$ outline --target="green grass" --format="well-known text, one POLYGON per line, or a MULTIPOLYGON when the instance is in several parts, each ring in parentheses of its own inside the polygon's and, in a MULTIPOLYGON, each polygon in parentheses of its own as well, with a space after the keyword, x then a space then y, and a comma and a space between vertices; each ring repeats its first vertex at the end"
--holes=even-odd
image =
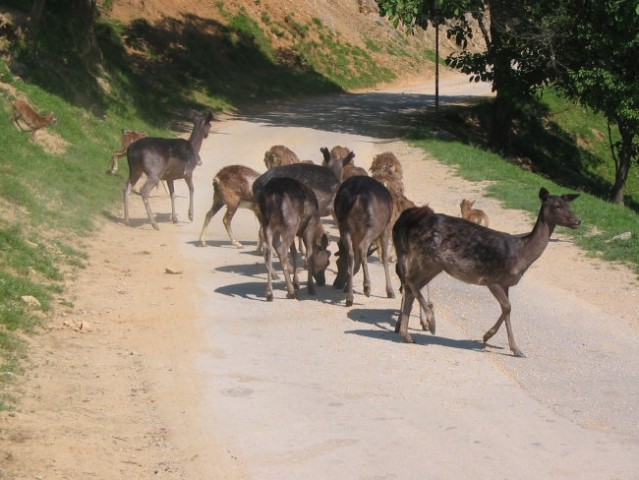
POLYGON ((499 199, 506 208, 521 209, 531 212, 531 218, 535 218, 539 210, 538 193, 540 188, 545 187, 553 194, 570 193, 580 193, 580 197, 572 204, 573 209, 582 221, 582 225, 578 230, 561 229, 592 256, 615 262, 625 263, 639 275, 639 215, 629 208, 612 204, 590 194, 561 186, 546 177, 525 170, 505 160, 501 157, 474 146, 454 140, 438 140, 426 131, 414 134, 410 140, 412 144, 427 151, 443 163, 452 166, 461 177, 474 182, 490 181, 486 191, 488 196, 499 199), (630 240, 612 240, 616 235, 628 231, 633 234, 630 240))

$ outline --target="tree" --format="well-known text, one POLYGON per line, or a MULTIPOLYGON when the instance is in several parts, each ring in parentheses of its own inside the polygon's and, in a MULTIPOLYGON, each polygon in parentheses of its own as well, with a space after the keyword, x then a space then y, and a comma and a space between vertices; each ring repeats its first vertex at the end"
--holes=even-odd
POLYGON ((454 39, 461 51, 450 55, 446 60, 449 65, 467 74, 475 81, 491 81, 496 95, 492 112, 492 119, 488 135, 489 147, 508 154, 513 121, 517 112, 524 104, 532 99, 537 89, 548 81, 551 56, 552 52, 542 27, 543 14, 548 0, 443 0, 439 2, 431 0, 378 0, 381 12, 389 17, 396 27, 401 24, 412 30, 416 26, 427 28, 439 15, 446 20, 448 37, 454 39), (477 24, 487 48, 481 52, 471 52, 467 50, 468 40, 474 35, 473 20, 477 24))
POLYGON ((623 203, 625 186, 632 163, 639 160, 639 6, 636 1, 602 0, 584 0, 580 2, 568 2, 555 11, 553 29, 556 33, 556 44, 557 84, 572 98, 605 116, 610 126, 617 126, 621 140, 615 143, 609 134, 613 158, 615 162, 615 179, 611 194, 612 202, 623 203))

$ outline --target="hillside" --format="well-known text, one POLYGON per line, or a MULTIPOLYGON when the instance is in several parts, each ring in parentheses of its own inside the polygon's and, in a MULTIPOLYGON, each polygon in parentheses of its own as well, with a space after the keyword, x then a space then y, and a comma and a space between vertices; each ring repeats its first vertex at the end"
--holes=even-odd
MULTIPOLYGON (((189 0, 168 1, 164 0, 117 0, 106 14, 127 24, 143 18, 152 23, 181 22, 198 19, 228 24, 230 15, 246 12, 252 19, 256 20, 282 58, 300 46, 300 38, 308 36, 308 40, 322 42, 321 36, 313 26, 322 25, 341 42, 363 49, 382 67, 392 70, 397 77, 411 76, 433 71, 432 62, 426 60, 426 49, 434 50, 434 31, 418 31, 414 37, 407 39, 398 33, 386 19, 379 16, 374 1, 356 0, 345 1, 327 0, 236 0, 212 2, 201 2, 189 0)), ((444 55, 455 47, 442 36, 440 48, 444 55)))

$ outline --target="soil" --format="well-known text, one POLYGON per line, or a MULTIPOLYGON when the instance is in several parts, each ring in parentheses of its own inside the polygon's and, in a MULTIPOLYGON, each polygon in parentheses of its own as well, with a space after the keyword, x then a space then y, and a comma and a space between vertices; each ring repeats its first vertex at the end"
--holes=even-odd
MULTIPOLYGON (((203 216, 210 206, 212 175, 225 164, 241 163, 263 171, 262 153, 273 144, 288 144, 301 158, 320 159, 319 146, 348 145, 357 153, 356 162, 366 167, 375 153, 393 150, 403 162, 408 198, 456 216, 461 198, 477 199, 476 207, 488 213, 493 228, 511 232, 529 231, 534 219, 520 211, 504 210, 496 200, 483 196, 485 185, 468 183, 430 157, 398 140, 395 129, 417 101, 432 101, 432 88, 407 84, 400 88, 359 94, 349 108, 339 108, 353 96, 328 97, 218 119, 201 152, 204 165, 196 173, 195 221, 186 221, 187 193, 183 184, 177 184, 179 224, 169 223, 170 202, 161 186, 150 199, 161 228, 155 232, 147 222, 140 197, 131 198, 133 227, 125 227, 116 208, 86 245, 90 261, 68 288, 68 307, 61 306, 44 331, 30 339, 28 375, 18 383, 20 402, 15 411, 0 413, 0 479, 125 479, 425 478, 598 478, 636 478, 639 471, 639 413, 636 408, 639 325, 636 314, 638 292, 636 277, 629 269, 589 258, 557 230, 545 253, 512 293, 515 336, 529 358, 522 360, 509 356, 505 333, 500 331, 487 349, 477 341, 497 315, 496 303, 485 290, 440 278, 430 292, 437 303, 438 337, 415 331, 416 346, 401 344, 392 330, 400 299, 385 299, 381 266, 372 259, 373 295, 367 299, 358 288, 354 308, 345 310, 343 293, 325 286, 313 300, 302 287, 299 301, 285 299, 281 282, 275 285, 275 302, 264 303, 265 272, 261 257, 254 253, 257 220, 246 209, 238 212, 232 225, 247 249, 232 249, 218 214, 209 225, 207 247, 197 247, 203 216)), ((455 101, 471 93, 466 83, 449 79, 441 92, 455 101)), ((334 242, 337 230, 328 220, 326 225, 334 242)), ((414 310, 411 326, 419 324, 414 310)))

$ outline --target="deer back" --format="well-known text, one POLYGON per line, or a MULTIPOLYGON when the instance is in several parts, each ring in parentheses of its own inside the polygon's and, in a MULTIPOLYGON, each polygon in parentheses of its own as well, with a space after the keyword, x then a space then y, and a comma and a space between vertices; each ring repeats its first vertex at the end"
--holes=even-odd
POLYGON ((319 207, 319 212, 321 216, 331 215, 333 210, 333 201, 340 183, 331 170, 320 165, 303 163, 294 163, 294 164, 279 166, 268 170, 263 174, 254 182, 253 187, 254 194, 257 196, 257 191, 273 178, 280 177, 286 177, 295 179, 310 188, 313 192, 317 200, 319 207))

